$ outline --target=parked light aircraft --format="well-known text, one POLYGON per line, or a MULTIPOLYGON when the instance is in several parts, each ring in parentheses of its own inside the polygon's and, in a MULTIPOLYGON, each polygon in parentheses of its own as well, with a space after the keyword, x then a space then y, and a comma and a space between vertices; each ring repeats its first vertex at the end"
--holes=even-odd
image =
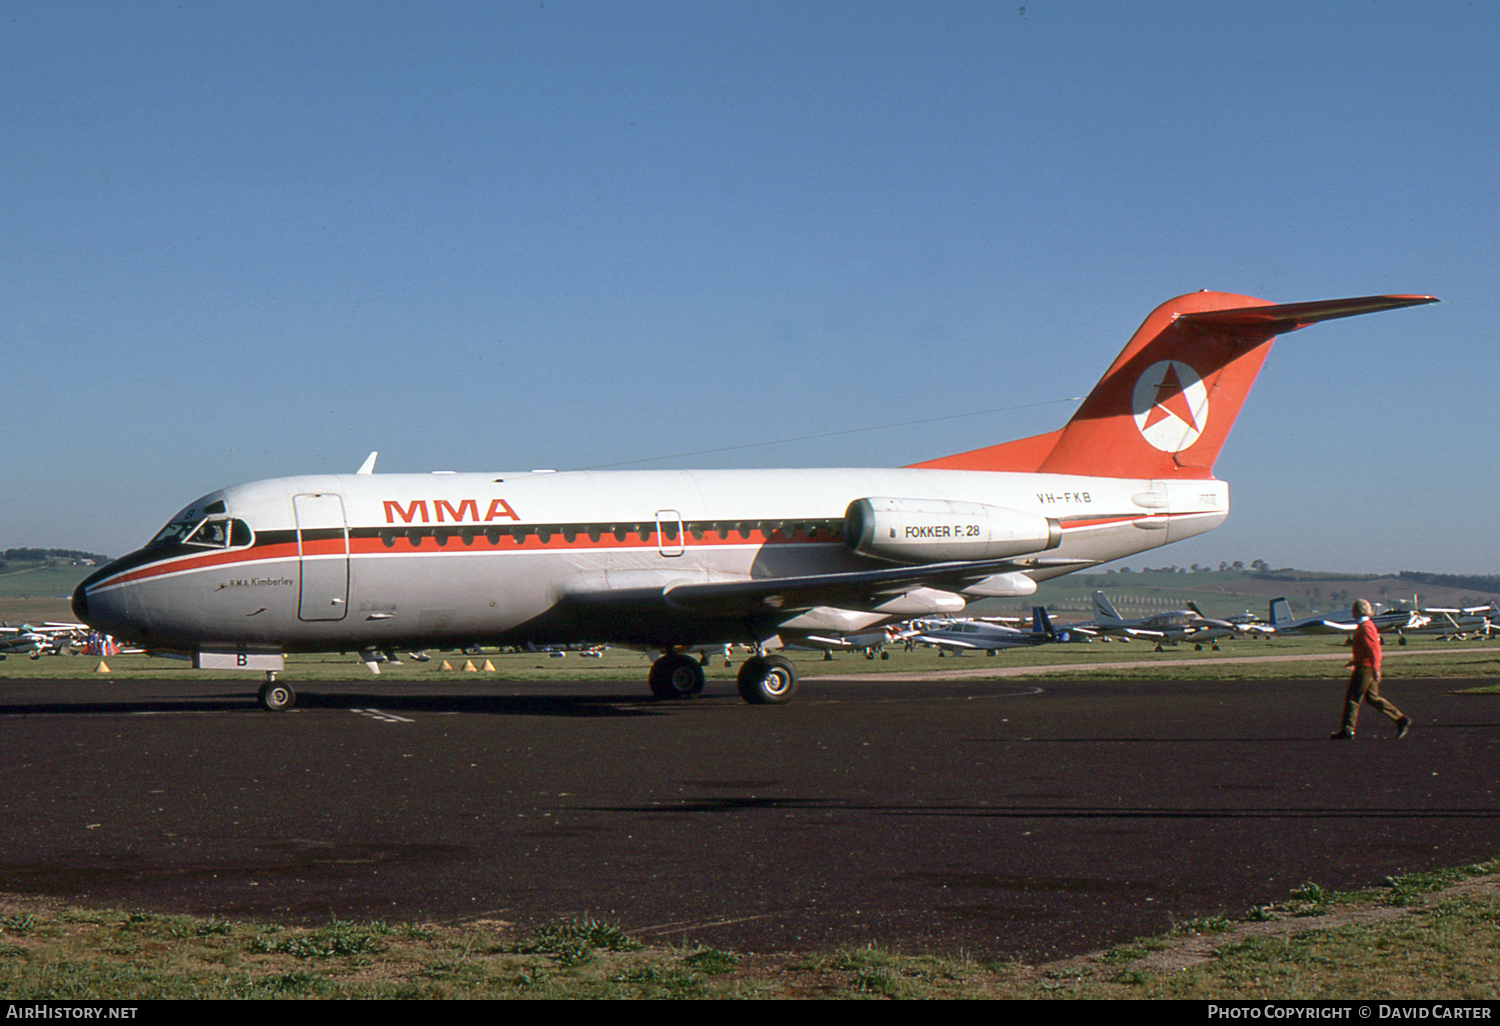
POLYGON ((1053 627, 1044 606, 1034 606, 1030 629, 1021 629, 975 619, 962 619, 913 622, 914 630, 904 635, 906 642, 928 645, 957 652, 965 650, 982 650, 990 654, 1002 649, 1031 646, 1064 640, 1053 627))
POLYGON ((666 699, 700 692, 704 671, 682 648, 732 641, 758 646, 737 674, 740 693, 750 703, 784 703, 797 689, 791 662, 763 650, 779 638, 864 629, 894 619, 961 610, 970 597, 1031 595, 1038 581, 1200 534, 1227 517, 1228 488, 1211 468, 1275 336, 1319 321, 1434 302, 1431 296, 1378 296, 1285 305, 1208 290, 1167 301, 1150 314, 1064 428, 897 469, 413 474, 374 475, 372 456, 357 474, 280 478, 213 491, 180 510, 147 545, 90 575, 74 592, 74 609, 89 625, 156 650, 188 652, 199 666, 265 670, 260 704, 278 710, 294 704, 294 689, 277 678, 285 653, 587 641, 650 646, 663 652, 648 674, 651 691, 666 699))
POLYGON ((0 659, 7 654, 28 654, 33 660, 46 653, 58 653, 65 647, 77 644, 90 632, 85 624, 48 622, 39 627, 28 624, 13 626, 0 623, 0 659))
POLYGON ((46 636, 36 631, 27 623, 16 627, 0 625, 0 659, 5 654, 31 654, 34 659, 49 640, 46 636))
POLYGON ((1135 619, 1123 619, 1102 591, 1096 591, 1093 596, 1095 620, 1075 625, 1073 629, 1084 632, 1127 638, 1142 638, 1155 641, 1158 652, 1165 645, 1174 646, 1185 639, 1200 643, 1210 640, 1217 649, 1217 639, 1238 634, 1242 629, 1232 621, 1206 617, 1194 604, 1188 609, 1166 611, 1135 619))
MULTIPOLYGON (((1279 597, 1271 600, 1269 608, 1270 625, 1274 632, 1280 634, 1352 634, 1358 627, 1357 619, 1314 616, 1297 619, 1292 616, 1289 603, 1285 597, 1279 597)), ((1380 632, 1411 630, 1422 627, 1428 622, 1428 618, 1411 610, 1397 609, 1391 611, 1378 613, 1371 618, 1380 632)))
MULTIPOLYGON (((885 627, 864 631, 826 634, 808 633, 795 636, 795 646, 823 650, 825 661, 831 661, 834 652, 861 652, 869 659, 889 659, 889 653, 885 651, 885 646, 893 641, 893 627, 885 627)), ((732 664, 726 657, 725 668, 732 664)))
POLYGON ((1458 607, 1428 607, 1420 610, 1422 622, 1418 624, 1410 624, 1396 628, 1403 645, 1409 635, 1433 635, 1442 640, 1466 640, 1470 638, 1487 639, 1495 632, 1494 622, 1500 615, 1500 606, 1493 602, 1482 606, 1458 607))

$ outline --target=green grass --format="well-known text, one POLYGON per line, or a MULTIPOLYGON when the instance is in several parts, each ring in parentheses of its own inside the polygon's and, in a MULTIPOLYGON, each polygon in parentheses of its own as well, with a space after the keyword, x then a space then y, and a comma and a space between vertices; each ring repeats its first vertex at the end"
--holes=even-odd
POLYGON ((79 583, 97 568, 57 564, 37 564, 9 563, 4 570, 0 570, 0 618, 12 622, 18 620, 31 620, 74 619, 69 608, 68 598, 79 583), (51 614, 58 608, 68 611, 65 616, 58 617, 51 614), (47 615, 35 615, 38 611, 47 615))
MULTIPOLYGON (((1195 651, 1191 644, 1156 653, 1151 644, 1111 642, 1053 645, 998 653, 939 657, 935 649, 891 650, 889 659, 868 659, 856 653, 839 653, 829 662, 818 652, 789 651, 800 676, 941 672, 981 678, 1017 668, 1071 667, 1049 676, 1078 679, 1246 679, 1338 677, 1349 654, 1340 637, 1308 637, 1257 641, 1224 641, 1220 651, 1195 651), (1265 661, 1266 656, 1300 656, 1296 661, 1265 661)), ((544 653, 502 653, 487 648, 482 656, 434 651, 428 663, 406 659, 403 666, 381 665, 381 679, 394 681, 477 680, 509 681, 610 680, 645 678, 652 656, 615 648, 596 660, 572 651, 558 658, 544 653), (474 672, 465 670, 465 662, 473 662, 474 672), (486 659, 495 669, 484 670, 486 659)), ((1500 678, 1500 640, 1456 642, 1416 639, 1404 647, 1388 641, 1385 671, 1387 678, 1500 678)), ((196 671, 185 661, 129 655, 105 659, 111 679, 259 679, 259 674, 196 671)), ((97 676, 98 657, 48 655, 35 660, 14 654, 0 663, 0 678, 88 679, 97 676)), ((291 682, 358 679, 369 675, 355 654, 289 656, 285 678, 291 682)), ((737 651, 729 668, 715 655, 706 670, 711 681, 731 681, 746 654, 737 651)))
POLYGON ((336 921, 309 928, 121 910, 87 910, 0 894, 0 991, 10 1000, 112 1000, 264 998, 645 998, 939 998, 1400 999, 1496 1000, 1500 993, 1500 862, 1388 879, 1385 887, 1339 894, 1310 883, 1278 902, 1258 906, 1242 917, 1204 916, 1162 936, 1137 939, 1104 952, 1047 965, 981 961, 965 956, 903 955, 875 945, 822 952, 754 954, 691 946, 646 946, 612 925, 591 919, 558 922, 524 932, 494 921, 449 928, 432 924, 336 921), (1360 925, 1358 919, 1383 912, 1389 917, 1360 925))

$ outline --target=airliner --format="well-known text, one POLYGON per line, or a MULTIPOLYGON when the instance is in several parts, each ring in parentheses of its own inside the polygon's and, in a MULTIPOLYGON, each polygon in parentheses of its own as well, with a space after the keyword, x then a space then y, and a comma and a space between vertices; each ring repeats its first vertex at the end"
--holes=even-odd
POLYGON ((774 649, 802 636, 863 630, 895 619, 960 612, 970 599, 1031 595, 1037 582, 1207 532, 1229 512, 1228 485, 1212 476, 1213 463, 1276 336, 1324 320, 1436 302, 1430 295, 1387 295, 1280 305, 1245 296, 1203 290, 1167 301, 1150 314, 1065 426, 1054 431, 891 469, 701 470, 376 474, 373 455, 356 474, 277 478, 213 491, 180 510, 145 546, 92 573, 74 592, 73 609, 90 626, 155 651, 188 655, 197 666, 265 672, 258 702, 269 711, 293 707, 296 691, 280 676, 288 652, 361 652, 372 666, 381 650, 586 642, 641 646, 662 653, 648 672, 649 690, 660 699, 688 698, 704 689, 704 672, 689 647, 735 643, 752 647, 737 676, 738 691, 749 704, 784 704, 798 689, 794 667, 774 649))

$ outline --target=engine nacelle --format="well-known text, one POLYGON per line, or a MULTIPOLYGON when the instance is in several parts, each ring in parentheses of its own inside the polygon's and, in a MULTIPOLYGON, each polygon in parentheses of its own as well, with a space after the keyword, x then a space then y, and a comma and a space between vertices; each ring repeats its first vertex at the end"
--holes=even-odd
POLYGON ((930 499, 862 498, 851 503, 846 510, 844 536, 850 549, 862 555, 912 564, 993 559, 1053 549, 1061 543, 1062 531, 1058 520, 1017 510, 969 502, 930 499))

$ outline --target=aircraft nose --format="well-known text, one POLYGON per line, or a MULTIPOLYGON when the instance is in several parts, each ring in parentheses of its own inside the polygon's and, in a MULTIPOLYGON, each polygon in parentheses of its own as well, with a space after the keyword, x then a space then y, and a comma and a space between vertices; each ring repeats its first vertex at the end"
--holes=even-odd
POLYGON ((71 606, 77 620, 99 630, 110 632, 116 631, 123 608, 120 604, 123 598, 118 591, 90 595, 90 589, 110 575, 115 564, 110 564, 84 579, 74 590, 71 597, 71 606))

